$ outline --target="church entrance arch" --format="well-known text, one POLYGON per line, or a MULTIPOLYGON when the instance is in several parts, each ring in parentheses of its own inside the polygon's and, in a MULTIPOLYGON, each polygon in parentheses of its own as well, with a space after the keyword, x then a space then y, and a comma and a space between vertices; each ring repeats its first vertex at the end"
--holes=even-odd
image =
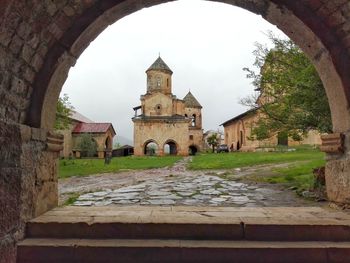
POLYGON ((144 155, 153 156, 155 156, 159 154, 159 147, 157 142, 153 140, 150 140, 146 142, 143 147, 144 151, 144 155))
POLYGON ((178 151, 178 146, 176 142, 172 140, 169 140, 165 142, 163 147, 163 151, 165 155, 177 155, 178 151))
POLYGON ((189 154, 193 156, 197 154, 196 153, 198 152, 198 147, 194 145, 190 145, 192 146, 189 146, 189 154))

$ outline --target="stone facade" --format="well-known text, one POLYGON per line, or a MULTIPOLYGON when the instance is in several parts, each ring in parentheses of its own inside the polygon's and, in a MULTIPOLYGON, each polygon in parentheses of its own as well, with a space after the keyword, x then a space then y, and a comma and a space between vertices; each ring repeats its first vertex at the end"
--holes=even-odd
MULTIPOLYGON (((146 7, 168 2, 168 0, 118 0, 100 1, 96 0, 76 1, 37 1, 3 0, 0 4, 0 159, 0 256, 0 263, 14 263, 16 259, 16 241, 22 237, 24 222, 45 209, 36 209, 39 204, 35 200, 40 190, 35 183, 37 177, 40 182, 57 183, 56 169, 57 153, 46 150, 47 138, 38 136, 31 134, 46 134, 53 127, 56 105, 60 91, 70 68, 85 49, 105 28, 123 17, 146 7), (41 171, 45 171, 48 181, 41 180, 41 171), (27 131, 22 135, 22 128, 27 131)), ((323 0, 284 1, 278 0, 222 0, 221 2, 238 6, 260 15, 271 23, 277 26, 297 44, 304 51, 314 64, 324 84, 330 105, 334 132, 345 134, 344 151, 337 153, 327 153, 326 182, 329 200, 341 203, 350 203, 350 164, 349 140, 350 120, 349 104, 350 100, 350 6, 348 0, 327 1, 323 0)), ((46 193, 48 200, 54 200, 58 188, 54 188, 46 193)), ((56 204, 45 205, 47 199, 40 199, 47 210, 56 204)))
POLYGON ((289 138, 284 141, 280 141, 278 138, 278 134, 275 134, 268 139, 264 140, 254 140, 252 137, 252 130, 256 124, 263 115, 259 110, 250 110, 229 120, 222 124, 224 127, 225 144, 227 144, 231 151, 254 151, 260 148, 266 148, 275 147, 278 145, 283 145, 294 146, 307 144, 312 145, 321 145, 321 135, 316 131, 309 131, 302 141, 295 141, 291 138, 289 138))
POLYGON ((96 157, 101 159, 107 156, 111 156, 113 145, 113 139, 116 133, 111 123, 82 123, 78 124, 72 132, 72 152, 75 157, 79 158, 83 157, 83 153, 81 147, 80 149, 80 145, 82 138, 82 134, 90 134, 95 142, 97 147, 96 157))
POLYGON ((141 96, 141 106, 134 108, 136 116, 132 119, 134 123, 134 154, 138 156, 144 155, 148 153, 147 147, 151 143, 155 144, 155 152, 152 154, 162 155, 167 154, 166 149, 166 144, 170 148, 168 153, 185 156, 190 153, 194 154, 198 151, 202 150, 203 140, 201 106, 190 91, 182 101, 172 94, 172 72, 162 59, 159 57, 150 67, 147 71, 147 93, 141 96), (137 110, 142 110, 139 116, 137 110))
POLYGON ((90 134, 95 142, 97 147, 96 157, 100 158, 105 158, 106 154, 110 153, 112 151, 113 143, 113 139, 116 133, 111 123, 95 123, 79 113, 75 111, 73 111, 70 117, 70 122, 67 128, 68 129, 56 131, 61 134, 62 134, 64 138, 63 149, 60 153, 60 157, 68 158, 71 157, 81 158, 82 156, 80 147, 81 137, 84 134, 90 134))

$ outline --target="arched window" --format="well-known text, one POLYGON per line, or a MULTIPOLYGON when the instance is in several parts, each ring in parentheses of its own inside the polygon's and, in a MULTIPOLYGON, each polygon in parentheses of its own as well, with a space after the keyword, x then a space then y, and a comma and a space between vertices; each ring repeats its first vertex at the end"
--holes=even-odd
POLYGON ((191 120, 191 126, 194 127, 196 126, 196 114, 193 114, 191 120))

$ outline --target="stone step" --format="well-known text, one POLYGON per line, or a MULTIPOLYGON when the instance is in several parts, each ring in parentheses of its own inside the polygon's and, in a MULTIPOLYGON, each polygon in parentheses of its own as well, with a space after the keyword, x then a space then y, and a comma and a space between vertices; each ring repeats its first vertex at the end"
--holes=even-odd
POLYGON ((231 224, 203 224, 185 223, 181 224, 167 223, 137 223, 97 222, 89 223, 85 222, 67 223, 58 222, 44 223, 38 223, 32 222, 27 224, 26 237, 31 238, 116 238, 120 239, 124 238, 129 239, 185 239, 208 240, 240 240, 273 241, 350 241, 350 227, 342 225, 298 224, 282 222, 257 222, 235 222, 231 224))
POLYGON ((263 263, 325 263, 329 262, 336 263, 349 263, 350 253, 350 242, 288 242, 254 241, 232 241, 168 240, 160 240, 150 239, 146 240, 126 239, 39 239, 29 238, 19 243, 18 248, 17 263, 74 263, 83 262, 96 263, 101 262, 105 263, 150 262, 160 262, 164 263, 171 262, 199 262, 204 263, 208 262, 263 263))
POLYGON ((320 208, 295 208, 291 209, 283 208, 243 208, 197 208, 185 207, 169 208, 165 207, 151 208, 147 207, 109 208, 68 208, 55 209, 27 223, 26 237, 31 238, 87 238, 104 239, 108 238, 121 239, 170 239, 221 240, 284 241, 350 241, 350 215, 339 212, 330 213, 320 208))

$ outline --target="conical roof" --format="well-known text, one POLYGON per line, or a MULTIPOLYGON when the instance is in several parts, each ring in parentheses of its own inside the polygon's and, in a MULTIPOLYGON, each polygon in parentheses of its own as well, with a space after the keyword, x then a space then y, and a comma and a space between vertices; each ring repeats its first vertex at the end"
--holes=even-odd
POLYGON ((187 95, 183 98, 184 104, 185 102, 185 107, 190 108, 202 108, 202 106, 200 104, 190 91, 189 91, 187 95))
POLYGON ((172 71, 165 62, 164 62, 160 56, 157 59, 146 71, 147 73, 150 70, 156 70, 167 71, 172 74, 173 73, 172 71))

